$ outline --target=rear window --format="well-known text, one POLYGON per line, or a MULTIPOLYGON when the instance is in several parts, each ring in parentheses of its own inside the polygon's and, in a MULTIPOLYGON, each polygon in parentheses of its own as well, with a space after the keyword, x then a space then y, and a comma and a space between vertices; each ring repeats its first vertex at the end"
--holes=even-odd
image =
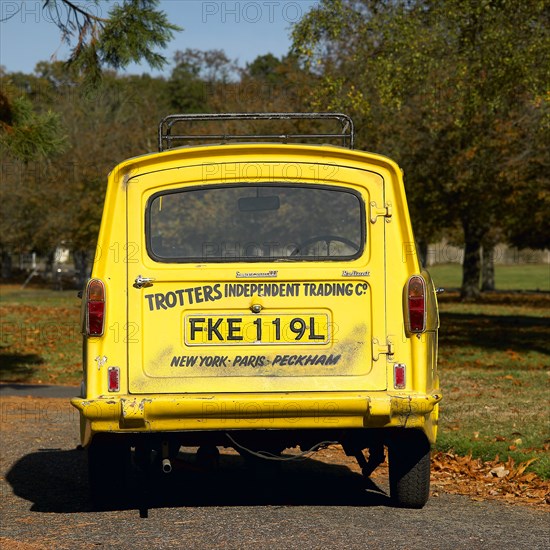
POLYGON ((245 185, 200 187, 157 193, 148 202, 146 217, 147 246, 149 255, 155 260, 163 262, 208 261, 265 261, 276 260, 297 261, 321 259, 346 260, 360 256, 364 244, 363 202, 359 194, 344 188, 323 186, 245 185))

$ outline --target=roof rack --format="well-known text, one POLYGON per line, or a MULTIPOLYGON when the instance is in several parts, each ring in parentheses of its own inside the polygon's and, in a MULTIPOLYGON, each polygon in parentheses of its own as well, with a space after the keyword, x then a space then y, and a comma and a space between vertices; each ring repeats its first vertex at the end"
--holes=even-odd
POLYGON ((161 120, 159 124, 158 141, 159 151, 164 151, 181 145, 181 141, 199 141, 220 140, 224 142, 240 140, 250 140, 257 141, 261 140, 286 142, 290 141, 303 140, 338 139, 343 146, 353 149, 355 140, 353 120, 347 115, 338 113, 225 113, 223 114, 176 114, 170 115, 161 120), (339 122, 341 127, 339 132, 301 133, 270 133, 248 134, 218 133, 196 134, 174 132, 174 127, 184 124, 199 122, 242 121, 251 121, 265 120, 269 121, 302 120, 334 120, 339 122))

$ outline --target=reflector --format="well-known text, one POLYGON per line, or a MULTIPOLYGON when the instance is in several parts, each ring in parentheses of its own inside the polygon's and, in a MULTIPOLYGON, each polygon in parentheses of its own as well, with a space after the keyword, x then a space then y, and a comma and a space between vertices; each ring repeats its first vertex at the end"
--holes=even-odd
POLYGON ((108 367, 108 392, 114 392, 119 391, 120 385, 119 386, 120 378, 120 371, 118 367, 108 367))
POLYGON ((394 366, 394 385, 395 389, 404 389, 406 384, 406 375, 405 371, 406 367, 405 364, 395 363, 394 366))

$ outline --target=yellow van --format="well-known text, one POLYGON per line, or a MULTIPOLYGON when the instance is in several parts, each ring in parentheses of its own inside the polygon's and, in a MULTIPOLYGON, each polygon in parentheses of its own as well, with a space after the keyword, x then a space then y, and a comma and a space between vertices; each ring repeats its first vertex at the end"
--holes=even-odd
POLYGON ((429 275, 418 263, 400 168, 387 157, 355 150, 353 121, 343 114, 264 113, 260 114, 172 115, 160 121, 159 152, 124 161, 110 173, 94 268, 83 294, 84 369, 81 396, 71 402, 80 411, 82 444, 88 449, 91 492, 96 501, 108 500, 123 491, 121 468, 132 461, 169 473, 181 446, 198 447, 197 459, 216 457, 219 447, 233 447, 247 459, 278 458, 285 449, 298 446, 305 453, 335 442, 358 461, 367 477, 388 455, 391 498, 397 506, 422 508, 429 496, 430 444, 435 441, 440 394, 436 362, 438 319, 436 292, 429 275), (260 134, 219 131, 227 124, 231 128, 262 124, 260 134), (276 127, 280 122, 317 130, 281 133, 276 127), (337 139, 337 145, 318 144, 337 139))

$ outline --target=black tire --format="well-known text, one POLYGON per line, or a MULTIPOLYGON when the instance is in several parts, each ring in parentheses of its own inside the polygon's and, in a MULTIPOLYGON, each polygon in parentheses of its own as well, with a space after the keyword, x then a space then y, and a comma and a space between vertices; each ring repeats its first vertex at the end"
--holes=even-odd
POLYGON ((388 445, 390 496, 395 506, 406 508, 421 508, 428 502, 430 486, 430 444, 424 433, 420 430, 406 429, 394 434, 388 445))
POLYGON ((88 475, 90 494, 94 506, 102 509, 119 507, 124 502, 127 487, 126 477, 130 461, 130 448, 122 442, 101 439, 96 436, 88 448, 88 475))

